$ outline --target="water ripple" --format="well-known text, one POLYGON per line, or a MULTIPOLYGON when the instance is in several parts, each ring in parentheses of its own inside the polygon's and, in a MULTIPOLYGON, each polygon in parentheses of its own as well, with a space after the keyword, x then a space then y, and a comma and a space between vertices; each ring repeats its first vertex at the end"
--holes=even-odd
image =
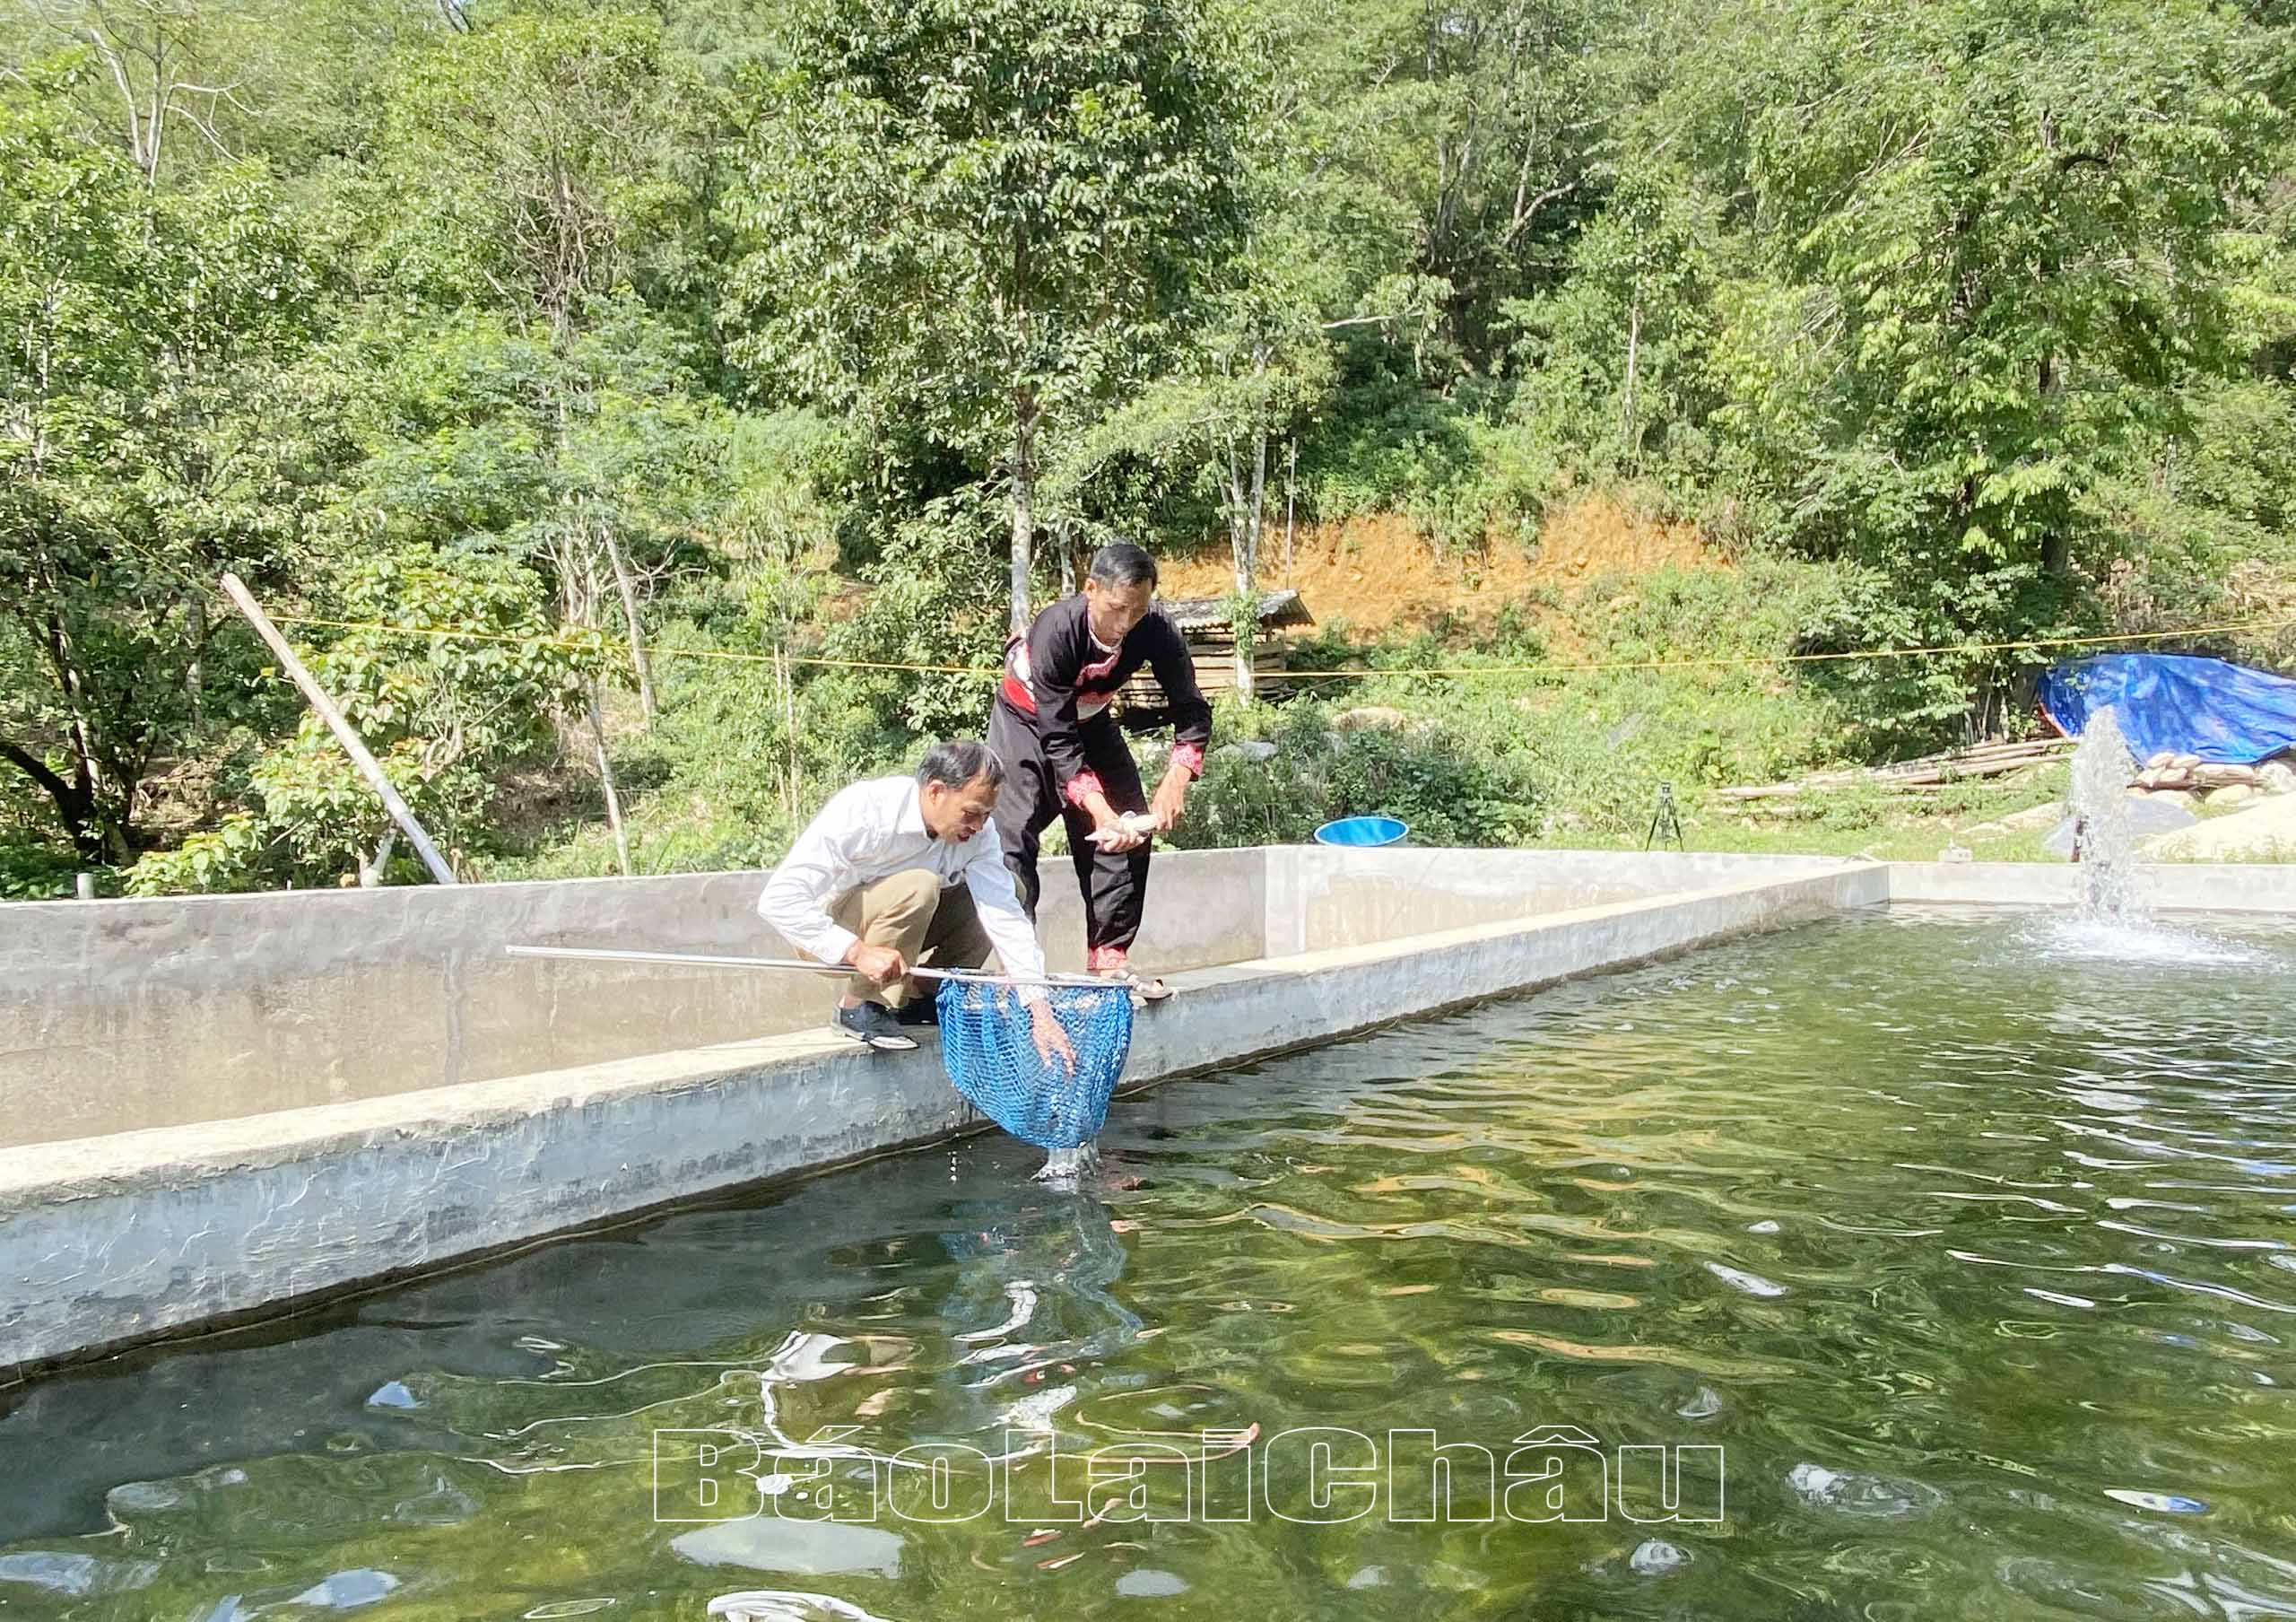
MULTIPOLYGON (((928 1616, 1224 1614, 1422 1620, 1457 1616, 2296 1616, 2285 1489, 2288 1391, 2296 1385, 2296 1034, 2285 938, 2208 924, 2144 939, 1887 911, 1756 940, 1150 1093, 1113 1112, 1102 1170, 1063 1189, 1030 1183, 1034 1157, 993 1136, 569 1243, 382 1295, 270 1344, 163 1355, 132 1375, 47 1382, 0 1410, 0 1450, 56 1464, 0 1481, 0 1609, 30 1618, 230 1617, 350 1604, 461 1617, 713 1616, 735 1622, 878 1622, 928 1616), (1302 1426, 1436 1436, 1527 1470, 1568 1430, 1600 1443, 1719 1448, 1718 1478, 1671 1478, 1685 1516, 1712 1490, 1720 1521, 1304 1524, 1261 1513, 1156 1525, 1048 1476, 1105 1447, 1160 1504, 1193 1486, 1265 1511, 1270 1439, 1302 1426), (714 1491, 974 1490, 1011 1473, 1012 1514, 848 1525, 768 1515, 682 1522, 657 1435, 714 1432, 735 1464, 714 1491)), ((1611 1453, 1604 1490, 1659 1508, 1611 1453)))

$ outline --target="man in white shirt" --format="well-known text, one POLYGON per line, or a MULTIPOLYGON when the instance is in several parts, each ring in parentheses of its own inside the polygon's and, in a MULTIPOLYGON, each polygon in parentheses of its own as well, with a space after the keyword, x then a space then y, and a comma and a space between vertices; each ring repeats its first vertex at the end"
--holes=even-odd
MULTIPOLYGON (((1006 974, 1041 981, 1046 970, 1033 926, 1022 910, 990 815, 1004 780, 1004 768, 982 743, 962 740, 938 744, 927 752, 915 776, 868 779, 839 791, 813 819, 764 885, 757 907, 762 919, 792 945, 822 962, 852 966, 833 1020, 834 1027, 877 1050, 915 1049, 917 1042, 903 1027, 932 1023, 934 1000, 918 993, 909 972, 926 957, 939 968, 978 968, 994 947, 1006 974)), ((1040 986, 1022 987, 1036 1047, 1048 1063, 1058 1054, 1074 1064, 1073 1049, 1040 986)))

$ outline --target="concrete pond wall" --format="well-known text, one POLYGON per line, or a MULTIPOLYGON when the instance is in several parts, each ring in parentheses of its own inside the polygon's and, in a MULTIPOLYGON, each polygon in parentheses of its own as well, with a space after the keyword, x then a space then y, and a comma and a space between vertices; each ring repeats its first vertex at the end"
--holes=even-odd
MULTIPOLYGON (((814 976, 509 959, 511 942, 782 955, 753 911, 761 874, 636 879, 0 908, 0 1375, 444 1265, 697 1196, 945 1137, 977 1124, 944 1080, 935 1052, 874 1056, 823 1028, 831 989, 814 976)), ((2076 869, 1654 853, 1283 848, 1161 855, 1139 955, 1184 992, 1139 1017, 1126 1086, 1219 1066, 1757 930, 1891 902, 2063 906, 2079 897, 2076 869)), ((2296 868, 2157 869, 2150 881, 2161 904, 2296 914, 2296 868)), ((1049 884, 1042 930, 1057 966, 1074 965, 1082 933, 1074 894, 1049 884)))
MULTIPOLYGON (((799 955, 757 916, 761 871, 667 876, 24 905, 0 911, 0 1145, 288 1111, 804 1029, 822 1024, 832 998, 827 976, 731 969, 665 969, 510 958, 504 947, 519 943, 784 957, 799 955)), ((1142 952, 1178 968, 1260 956, 1265 933, 1264 859, 1257 850, 1175 855, 1158 865, 1182 903, 1152 907, 1142 952)), ((1040 930, 1056 969, 1082 967, 1082 914, 1074 889, 1048 884, 1040 930)))
MULTIPOLYGON (((678 969, 511 958, 503 948, 517 943, 787 957, 797 955, 756 914, 762 872, 727 872, 670 876, 8 906, 0 920, 0 1147, 256 1115, 811 1029, 822 1025, 832 997, 827 977, 735 969, 678 969)), ((1695 886, 1708 876, 1792 869, 1744 867, 1746 859, 1544 852, 1252 850, 1165 853, 1157 859, 1138 958, 1161 972, 1194 969, 1695 886)), ((1082 968, 1082 907, 1073 885, 1048 882, 1039 931, 1055 970, 1082 968)))

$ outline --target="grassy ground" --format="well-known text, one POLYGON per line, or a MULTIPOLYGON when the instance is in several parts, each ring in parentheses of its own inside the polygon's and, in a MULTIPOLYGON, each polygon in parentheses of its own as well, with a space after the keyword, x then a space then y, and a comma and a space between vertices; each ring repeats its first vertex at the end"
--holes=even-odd
MULTIPOLYGON (((2009 833, 1976 833, 1980 825, 2038 807, 2061 807, 2067 787, 2068 769, 2060 763, 1921 794, 1886 794, 1857 787, 1811 792, 1797 803, 1803 814, 1786 819, 1709 800, 1683 815, 1683 845, 1689 850, 1759 854, 1860 855, 1885 860, 1931 860, 1956 844, 1981 861, 2055 861, 2040 842, 2057 819, 2009 833)), ((1601 848, 1640 849, 1642 835, 1574 841, 1601 848)))
MULTIPOLYGON (((1689 849, 1770 854, 1865 855, 1885 860, 1935 860, 1949 846, 1959 846, 1978 861, 2057 862, 2065 859, 2045 849, 2042 841, 2058 824, 2059 815, 2008 832, 1987 831, 1985 825, 2040 807, 2061 813, 2068 785, 2069 767, 2057 762, 1979 783, 1955 786, 1933 797, 1895 796, 1876 804, 1876 796, 1839 792, 1813 797, 1814 815, 1787 822, 1713 813, 1684 819, 1684 843, 1689 849)), ((2275 847, 2266 853, 2243 859, 2264 861, 2296 860, 2296 849, 2275 847)), ((2203 820, 2238 814, 2236 807, 2201 808, 2203 820)))

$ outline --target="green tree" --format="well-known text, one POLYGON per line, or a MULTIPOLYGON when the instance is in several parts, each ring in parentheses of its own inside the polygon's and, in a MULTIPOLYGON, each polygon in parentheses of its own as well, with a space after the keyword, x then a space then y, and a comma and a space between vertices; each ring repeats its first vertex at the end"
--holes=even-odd
POLYGON ((1603 212, 1587 223, 1572 248, 1569 275, 1559 285, 1532 299, 1508 301, 1505 311, 1520 330, 1510 360, 1519 380, 1513 412, 1550 437, 1574 446, 1585 468, 1632 476, 1644 471, 1647 455, 1688 457, 1718 401, 1711 383, 1713 253, 1710 212, 1683 179, 1648 169, 1613 181, 1603 212))
POLYGON ((483 310, 406 321, 380 314, 337 345, 338 364, 363 380, 356 418, 368 453, 353 472, 347 510, 363 533, 410 546, 489 551, 534 568, 551 587, 561 623, 583 630, 618 619, 647 719, 657 710, 641 602, 677 569, 697 562, 691 536, 717 512, 726 414, 700 387, 675 328, 627 298, 593 300, 562 346, 483 310))
POLYGON ((1229 257, 1205 270, 1198 311, 1163 375, 1132 390, 1073 440, 1047 483, 1054 505, 1090 532, 1095 486, 1142 469, 1210 497, 1225 526, 1232 565, 1238 693, 1247 703, 1253 696, 1253 649, 1272 447, 1327 397, 1337 379, 1328 316, 1350 310, 1377 275, 1345 250, 1319 170, 1318 126, 1287 57, 1304 42, 1275 19, 1246 19, 1237 30, 1247 48, 1231 77, 1241 102, 1238 118, 1241 228, 1229 257))
MULTIPOLYGON (((659 461, 685 458, 697 441, 662 416, 664 400, 691 385, 661 310, 708 306, 702 234, 714 99, 690 65, 665 47, 661 17, 637 10, 563 8, 516 13, 411 59, 389 83, 380 185, 370 187, 369 214, 377 225, 368 273, 435 301, 492 309, 509 319, 499 355, 516 359, 529 382, 506 400, 511 487, 526 510, 571 623, 592 625, 604 601, 620 616, 648 723, 657 711, 643 620, 648 563, 631 552, 626 511, 649 488, 674 500, 690 489, 690 477, 661 484, 659 461), (529 323, 547 333, 547 347, 518 353, 529 323)), ((497 448, 466 445, 483 462, 497 448)))
MULTIPOLYGON (((598 637, 567 637, 552 625, 541 580, 506 559, 408 551, 345 564, 327 604, 355 625, 307 661, 419 818, 452 851, 479 839, 500 769, 549 745, 552 719, 578 711, 605 653, 598 637), (416 634, 413 628, 465 632, 460 637, 416 634)), ((316 713, 306 712, 291 737, 265 754, 249 774, 259 809, 228 819, 214 840, 196 842, 182 858, 145 858, 129 881, 135 892, 241 887, 265 863, 288 878, 323 883, 358 868, 387 867, 396 833, 376 796, 316 713)))
POLYGON ((1320 162, 1348 177, 1354 231, 1374 231, 1387 241, 1381 286, 1363 310, 1398 339, 1422 312, 1438 327, 1412 337, 1415 365, 1425 368, 1439 345, 1444 373, 1484 368, 1500 302, 1550 282, 1553 246, 1586 212, 1595 161, 1618 99, 1605 45, 1623 31, 1619 9, 1602 0, 1471 0, 1439 6, 1388 0, 1328 0, 1326 4, 1268 9, 1315 22, 1290 40, 1284 71, 1302 90, 1301 121, 1320 162))
MULTIPOLYGON (((261 170, 219 167, 190 190, 156 193, 129 156, 80 139, 57 98, 65 82, 0 100, 0 757, 39 786, 84 859, 118 863, 131 856, 144 781, 164 754, 196 750, 203 732, 247 711, 245 687, 209 679, 218 626, 210 608, 212 582, 225 568, 274 586, 293 569, 332 447, 288 369, 314 323, 315 280, 261 170)), ((222 646, 243 663, 247 642, 222 646)))
POLYGON ((642 11, 566 9, 515 12, 491 25, 404 56, 387 83, 364 269, 378 283, 417 290, 436 302, 491 304, 520 318, 539 315, 561 348, 569 344, 590 301, 631 286, 661 304, 689 286, 696 274, 709 99, 691 67, 664 48, 660 17, 642 11))
MULTIPOLYGON (((2109 551, 2098 490, 2150 435, 2188 436, 2180 392, 2189 379, 2228 369, 2222 236, 2238 200, 2264 182, 2282 121, 2263 89, 2266 39, 2231 13, 2190 0, 2076 8, 2049 0, 1959 0, 1944 6, 1892 8, 1779 2, 1741 13, 1709 61, 1684 76, 1684 143, 1759 240, 1760 283, 1724 290, 1735 315, 1718 341, 1718 373, 1732 401, 1719 414, 1806 550, 1857 563, 1884 585, 1894 630, 1917 640, 1992 639, 2072 629, 2084 615, 2083 576, 2109 551)), ((2006 676, 2015 660, 1990 657, 1952 671, 1965 686, 2006 676)), ((1941 693, 1927 712, 1931 726, 1947 720, 1941 693)))
POLYGON ((756 375, 873 421, 914 416, 934 438, 996 469, 1008 495, 1011 623, 1027 620, 1045 424, 1076 416, 1142 367, 1234 227, 1236 196, 1219 39, 1187 0, 804 0, 787 18, 787 65, 757 83, 755 134, 745 183, 729 202, 748 249, 732 275, 735 298, 749 324, 733 352, 756 375))

